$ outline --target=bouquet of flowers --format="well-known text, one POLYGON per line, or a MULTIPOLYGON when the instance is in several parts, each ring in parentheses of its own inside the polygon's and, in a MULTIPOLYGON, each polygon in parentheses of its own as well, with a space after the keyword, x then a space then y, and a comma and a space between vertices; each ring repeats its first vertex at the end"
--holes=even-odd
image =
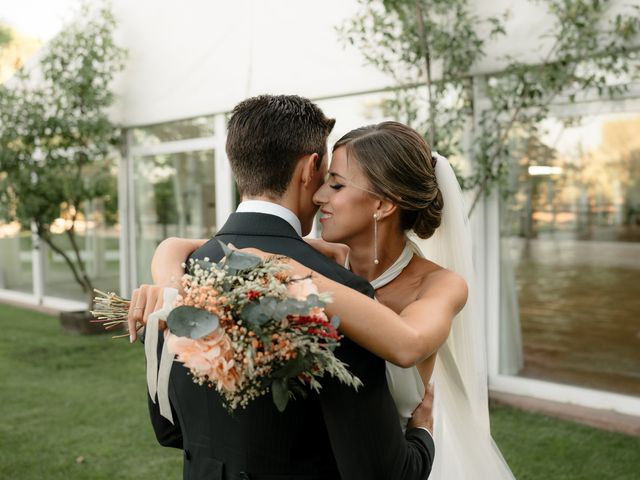
MULTIPOLYGON (((231 250, 221 242, 225 258, 217 263, 199 260, 190 262, 188 272, 180 279, 184 295, 179 295, 167 318, 168 333, 165 338, 169 351, 176 355, 176 359, 190 369, 194 382, 216 388, 229 411, 246 406, 253 399, 270 392, 277 409, 283 412, 291 396, 306 395, 308 387, 318 392, 321 388, 319 379, 327 373, 343 383, 357 389, 362 384, 333 353, 341 338, 337 331, 338 317, 327 318, 324 308, 331 298, 326 294, 319 294, 310 277, 294 278, 282 257, 272 257, 264 260, 254 255, 231 250)), ((112 305, 122 309, 127 302, 111 294, 100 293, 95 302, 101 307, 93 313, 108 327, 125 322, 124 317, 113 311, 112 305)))

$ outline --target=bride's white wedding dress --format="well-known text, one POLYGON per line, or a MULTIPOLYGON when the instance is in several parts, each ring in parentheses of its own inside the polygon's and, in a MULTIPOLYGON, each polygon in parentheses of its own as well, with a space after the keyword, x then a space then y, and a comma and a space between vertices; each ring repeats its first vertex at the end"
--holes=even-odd
MULTIPOLYGON (((411 235, 401 255, 391 267, 371 283, 376 290, 393 281, 409 263, 414 254, 424 257, 464 277, 469 287, 469 296, 466 306, 454 320, 448 339, 438 352, 432 380, 435 389, 434 408, 434 437, 436 448, 435 463, 429 478, 435 480, 506 480, 514 477, 491 436, 489 423, 485 336, 483 325, 478 318, 470 231, 462 194, 453 170, 445 158, 438 156, 436 167, 437 182, 445 200, 441 225, 430 239, 423 240, 411 235)), ((413 411, 423 398, 424 385, 416 367, 405 369, 387 363, 387 379, 404 429, 413 411)))

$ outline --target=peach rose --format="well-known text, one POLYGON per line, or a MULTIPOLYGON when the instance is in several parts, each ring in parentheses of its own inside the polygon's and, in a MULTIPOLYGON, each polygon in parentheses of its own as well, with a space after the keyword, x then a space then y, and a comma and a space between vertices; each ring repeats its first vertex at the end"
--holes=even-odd
POLYGON ((195 371, 196 375, 200 377, 206 376, 213 382, 217 383, 218 388, 230 391, 235 391, 238 376, 234 368, 233 354, 231 341, 222 328, 217 330, 203 339, 192 339, 185 337, 179 337, 172 334, 168 334, 167 341, 169 350, 177 356, 178 361, 184 363, 185 367, 195 371))
POLYGON ((289 295, 301 301, 306 300, 307 297, 312 294, 318 294, 318 290, 317 287, 310 278, 305 278, 305 279, 293 282, 288 285, 288 291, 289 295))

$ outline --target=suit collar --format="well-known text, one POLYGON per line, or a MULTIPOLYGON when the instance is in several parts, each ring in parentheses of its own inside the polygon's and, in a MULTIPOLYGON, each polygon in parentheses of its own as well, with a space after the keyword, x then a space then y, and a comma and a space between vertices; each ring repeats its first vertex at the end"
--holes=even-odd
POLYGON ((228 219, 216 235, 243 235, 266 236, 274 236, 285 237, 302 240, 294 228, 285 220, 275 215, 262 213, 246 212, 237 212, 231 214, 228 219))
POLYGON ((263 213, 277 216, 288 222, 301 237, 301 223, 298 217, 289 209, 279 204, 273 202, 261 200, 244 200, 237 207, 236 212, 241 213, 263 213))

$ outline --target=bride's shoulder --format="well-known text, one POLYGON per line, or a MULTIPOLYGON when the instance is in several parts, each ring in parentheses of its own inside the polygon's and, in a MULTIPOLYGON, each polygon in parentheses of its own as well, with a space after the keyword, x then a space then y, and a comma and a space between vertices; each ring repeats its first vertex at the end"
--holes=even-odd
POLYGON ((465 302, 468 294, 468 288, 467 283, 462 276, 431 261, 423 258, 416 258, 416 271, 420 274, 421 296, 434 294, 441 295, 445 293, 449 296, 460 301, 465 302))

